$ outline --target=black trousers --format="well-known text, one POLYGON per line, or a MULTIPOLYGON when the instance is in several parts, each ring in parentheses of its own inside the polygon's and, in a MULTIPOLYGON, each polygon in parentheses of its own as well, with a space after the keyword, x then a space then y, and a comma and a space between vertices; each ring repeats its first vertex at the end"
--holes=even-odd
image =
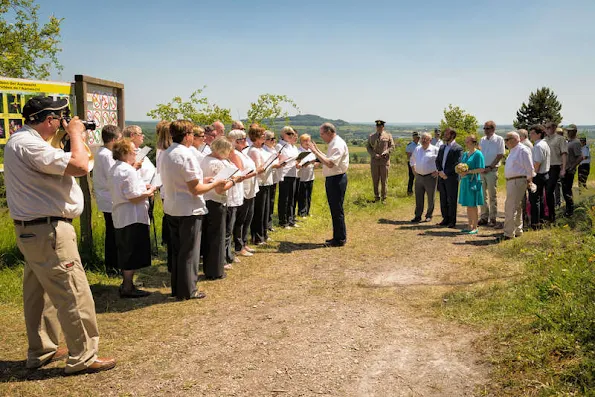
POLYGON ((253 243, 258 244, 266 241, 268 234, 268 219, 270 208, 269 209, 270 203, 269 197, 270 191, 270 186, 260 186, 260 189, 255 198, 254 207, 254 213, 250 228, 251 230, 251 236, 253 243))
MULTIPOLYGON (((164 213, 162 219, 162 245, 165 245, 167 249, 167 269, 171 274, 172 268, 172 253, 171 246, 169 242, 170 235, 168 223, 169 215, 164 213)), ((163 207, 164 201, 162 200, 163 207)))
POLYGON ((298 206, 298 216, 308 216, 310 212, 311 201, 313 185, 314 181, 308 181, 302 182, 301 180, 299 185, 298 206))
POLYGON ((587 187, 586 185, 588 177, 590 173, 590 163, 586 163, 588 164, 580 164, 578 167, 578 179, 579 187, 585 188, 587 187))
POLYGON ((226 219, 225 244, 225 255, 226 263, 233 263, 235 256, 235 251, 233 241, 233 233, 236 221, 237 221, 237 213, 240 206, 236 206, 232 207, 228 206, 227 208, 226 219))
POLYGON ((233 244, 236 251, 241 251, 248 242, 248 233, 254 214, 255 197, 250 199, 244 199, 244 203, 238 208, 236 216, 235 225, 233 229, 233 244))
POLYGON ((414 183, 415 175, 411 166, 408 161, 407 166, 408 164, 408 174, 409 172, 408 178, 407 194, 412 194, 413 192, 413 187, 414 183))
POLYGON ((171 247, 172 253, 171 284, 172 292, 172 296, 182 299, 187 299, 194 295, 197 289, 196 284, 198 280, 198 270, 199 266, 203 217, 202 215, 185 216, 168 216, 168 220, 169 240, 168 247, 171 247))
POLYGON ((344 212, 344 199, 348 183, 347 173, 338 175, 326 177, 325 186, 327 197, 332 219, 333 231, 333 240, 336 242, 346 242, 347 235, 344 212))
POLYGON ((438 178, 438 190, 440 194, 440 205, 443 222, 449 225, 456 225, 457 209, 457 202, 459 182, 457 175, 448 175, 447 179, 438 178))
POLYGON ((297 206, 298 208, 299 197, 300 193, 301 181, 299 177, 297 177, 295 182, 294 201, 294 205, 292 209, 293 210, 293 214, 294 224, 295 222, 297 217, 298 211, 297 206))
POLYGON ((203 239, 202 243, 203 247, 202 251, 203 255, 203 270, 206 278, 211 279, 222 278, 224 274, 225 256, 225 243, 226 221, 227 213, 225 205, 211 200, 207 200, 206 205, 208 212, 204 219, 203 226, 203 239))
POLYGON ((279 184, 278 212, 279 224, 282 227, 295 224, 295 205, 296 177, 286 177, 279 184))
POLYGON ((270 190, 269 195, 269 213, 267 225, 267 228, 270 232, 273 228, 273 219, 274 207, 276 196, 277 187, 278 183, 269 186, 270 190))
POLYGON ((533 183, 537 186, 536 193, 529 193, 529 199, 531 207, 531 226, 536 227, 540 225, 545 217, 544 206, 544 193, 545 187, 547 183, 548 177, 548 173, 541 174, 537 174, 533 179, 533 183))
POLYGON ((573 184, 576 170, 566 170, 565 176, 561 178, 562 182, 562 190, 564 198, 566 204, 566 208, 565 215, 572 215, 574 210, 573 192, 572 189, 573 184))
POLYGON ((556 204, 555 193, 560 175, 561 165, 551 165, 550 167, 548 180, 546 184, 546 200, 548 208, 549 213, 549 217, 548 217, 551 222, 555 221, 555 214, 556 204))
POLYGON ((109 274, 117 273, 119 269, 117 255, 116 239, 115 235, 115 231, 112 218, 112 214, 104 212, 105 228, 104 258, 106 273, 109 274))

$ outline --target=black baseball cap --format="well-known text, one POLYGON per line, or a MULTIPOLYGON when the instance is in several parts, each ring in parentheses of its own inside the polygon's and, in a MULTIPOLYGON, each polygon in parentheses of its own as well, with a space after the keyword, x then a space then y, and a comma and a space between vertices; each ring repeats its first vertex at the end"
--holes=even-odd
POLYGON ((43 113, 55 113, 57 114, 68 108, 69 104, 68 98, 60 98, 55 100, 51 97, 37 96, 28 100, 22 109, 22 114, 26 121, 33 121, 37 120, 41 121, 42 117, 46 115, 43 113))

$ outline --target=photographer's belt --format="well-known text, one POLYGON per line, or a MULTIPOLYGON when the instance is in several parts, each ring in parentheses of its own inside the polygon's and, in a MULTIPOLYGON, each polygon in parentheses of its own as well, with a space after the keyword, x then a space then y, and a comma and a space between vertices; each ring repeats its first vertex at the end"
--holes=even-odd
POLYGON ((24 227, 27 226, 35 225, 47 223, 48 224, 52 222, 58 221, 62 221, 71 223, 73 219, 61 217, 43 217, 27 221, 17 220, 13 220, 14 224, 16 225, 20 225, 24 227))
POLYGON ((516 176, 508 178, 506 178, 506 181, 510 181, 512 180, 524 178, 526 179, 526 176, 524 175, 520 175, 522 176, 516 176))

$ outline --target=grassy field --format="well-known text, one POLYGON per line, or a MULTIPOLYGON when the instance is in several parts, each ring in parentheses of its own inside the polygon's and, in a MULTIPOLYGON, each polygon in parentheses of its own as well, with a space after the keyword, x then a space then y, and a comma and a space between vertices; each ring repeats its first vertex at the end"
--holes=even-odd
MULTIPOLYGON (((459 286, 445 293, 443 303, 434 307, 435 314, 466 325, 485 334, 476 347, 493 366, 492 381, 486 391, 487 395, 594 395, 595 383, 595 263, 595 200, 588 194, 578 196, 582 203, 572 219, 560 219, 556 227, 525 233, 522 238, 501 244, 488 251, 497 264, 519 263, 519 272, 490 282, 459 286)), ((15 346, 23 343, 22 312, 22 267, 19 263, 20 255, 14 245, 14 230, 6 211, 0 212, 0 328, 2 346, 15 346)), ((389 199, 385 205, 371 204, 372 194, 367 165, 354 166, 350 169, 348 191, 344 206, 352 227, 381 218, 387 213, 412 208, 413 199, 406 196, 406 168, 401 160, 391 170, 389 181, 389 199)), ((323 179, 317 170, 312 211, 315 216, 305 222, 306 227, 298 231, 299 235, 310 236, 315 233, 320 242, 329 236, 330 217, 327 208, 323 179)), ((140 272, 139 278, 145 285, 167 287, 167 275, 164 271, 164 252, 160 245, 153 266, 140 272)), ((116 288, 121 279, 106 277, 98 266, 96 271, 88 271, 88 277, 96 292, 116 288)), ((103 321, 113 325, 122 320, 117 313, 134 309, 123 306, 128 303, 106 301, 99 297, 102 313, 115 313, 115 317, 103 321)), ((103 217, 93 209, 93 227, 96 249, 101 256, 103 241, 103 217)), ((373 245, 364 247, 356 254, 364 256, 372 263, 375 254, 373 245)), ((162 210, 160 200, 156 200, 155 212, 159 237, 162 210)), ((286 242, 291 231, 280 231, 273 234, 274 240, 286 242)), ((34 383, 28 391, 43 392, 34 383)), ((118 342, 111 342, 108 334, 107 348, 118 342)), ((2 391, 2 383, 11 379, 2 377, 0 385, 2 391)), ((393 251, 394 259, 401 254, 393 251)))

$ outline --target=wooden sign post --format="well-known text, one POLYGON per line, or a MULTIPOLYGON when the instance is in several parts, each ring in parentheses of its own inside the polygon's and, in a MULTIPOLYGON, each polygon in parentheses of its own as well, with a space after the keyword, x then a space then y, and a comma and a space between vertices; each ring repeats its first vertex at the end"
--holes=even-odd
MULTIPOLYGON (((125 120, 124 105, 124 85, 117 82, 108 81, 83 75, 75 75, 74 89, 76 100, 76 114, 81 118, 89 121, 94 120, 97 124, 97 130, 88 132, 87 143, 94 153, 102 145, 101 132, 104 125, 117 125, 123 129, 125 120)), ((92 225, 91 196, 88 175, 78 179, 84 195, 84 210, 80 218, 81 244, 81 254, 88 259, 95 256, 93 244, 92 225)))

